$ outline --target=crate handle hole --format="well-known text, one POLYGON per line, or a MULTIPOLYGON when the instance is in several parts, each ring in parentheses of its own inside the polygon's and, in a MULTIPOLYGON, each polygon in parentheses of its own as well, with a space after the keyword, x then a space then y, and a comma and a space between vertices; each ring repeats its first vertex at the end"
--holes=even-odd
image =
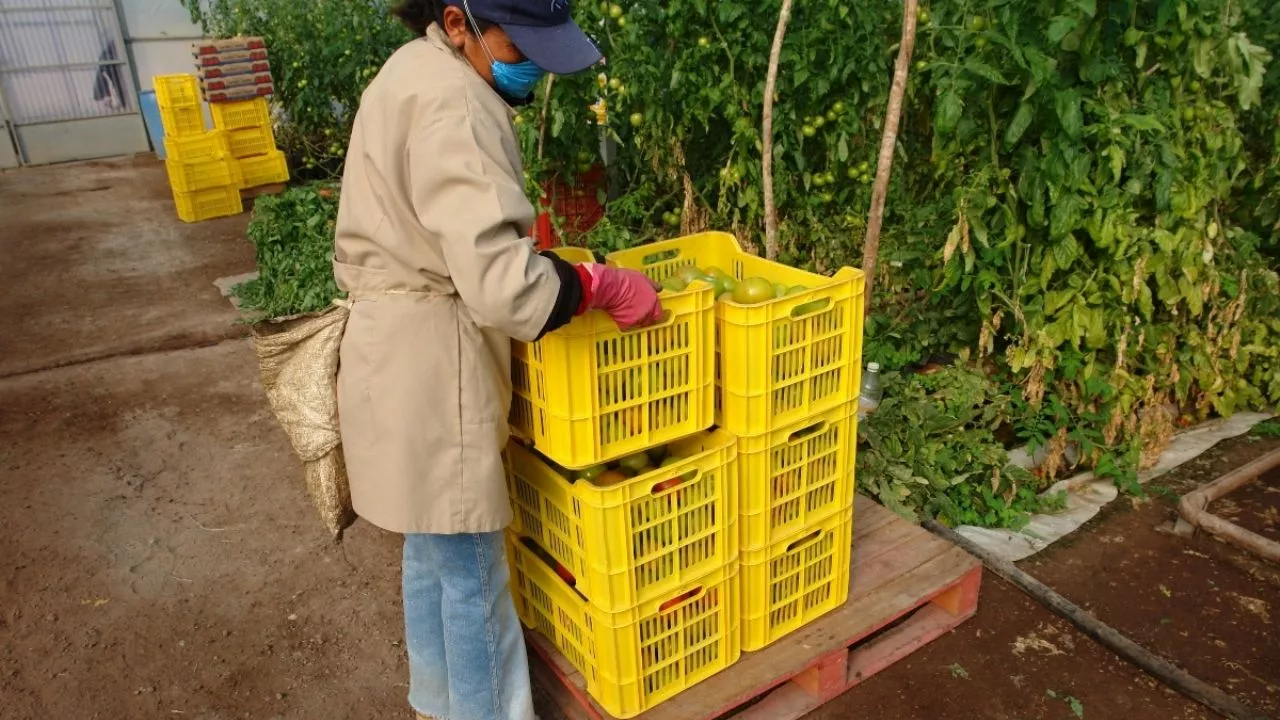
POLYGON ((701 596, 705 588, 701 586, 699 586, 666 601, 659 607, 659 612, 664 614, 676 609, 681 606, 690 602, 701 596))
POLYGON ((647 255, 642 259, 642 264, 646 266, 650 266, 670 261, 680 257, 681 253, 680 249, 671 249, 647 255))
POLYGON ((813 425, 803 428, 791 434, 788 438, 788 443, 793 444, 814 435, 819 434, 825 430, 828 426, 828 421, 822 420, 813 425))
POLYGON ((673 324, 676 318, 673 312, 669 310, 663 310, 662 319, 655 323, 648 325, 640 326, 620 331, 625 334, 630 334, 644 332, 673 324))
POLYGON ((804 537, 798 539, 788 545, 785 551, 789 553, 797 549, 816 541, 821 537, 823 531, 820 529, 812 532, 804 537))
POLYGON ((832 302, 831 298, 827 297, 818 300, 800 304, 795 307, 788 315, 793 319, 798 319, 824 311, 830 307, 832 302))
POLYGON ((651 490, 651 494, 655 496, 664 493, 681 485, 692 481, 698 477, 701 473, 700 469, 695 469, 681 475, 656 483, 651 490))

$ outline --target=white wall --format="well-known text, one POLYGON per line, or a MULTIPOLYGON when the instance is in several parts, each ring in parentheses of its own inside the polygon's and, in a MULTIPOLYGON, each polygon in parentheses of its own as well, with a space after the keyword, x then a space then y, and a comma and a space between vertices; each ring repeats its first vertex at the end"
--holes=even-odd
POLYGON ((194 72, 194 63, 190 47, 192 42, 202 36, 199 27, 191 22, 189 13, 179 0, 117 0, 124 27, 126 42, 130 46, 140 90, 149 90, 153 88, 152 78, 156 75, 194 72))

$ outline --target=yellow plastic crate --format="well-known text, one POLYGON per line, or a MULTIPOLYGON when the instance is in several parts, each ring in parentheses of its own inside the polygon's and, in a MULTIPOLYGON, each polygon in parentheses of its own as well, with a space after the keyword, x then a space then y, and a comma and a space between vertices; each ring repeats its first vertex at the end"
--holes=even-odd
POLYGON ((196 76, 188 73, 153 76, 153 83, 157 101, 160 108, 182 108, 199 107, 201 101, 199 85, 196 76))
POLYGON ((242 158, 236 160, 242 177, 241 188, 250 188, 275 183, 288 181, 290 176, 286 159, 283 153, 278 151, 274 151, 264 155, 242 158))
POLYGON ((175 192, 174 197, 178 215, 182 221, 190 223, 199 222, 213 218, 240 214, 243 210, 239 188, 233 185, 187 193, 175 192))
POLYGON ((257 98, 251 100, 210 103, 210 109, 215 128, 226 130, 232 130, 252 128, 270 128, 271 124, 270 110, 266 98, 257 98))
POLYGON ((638 715, 736 663, 740 655, 738 569, 737 562, 684 585, 665 598, 645 603, 622 613, 608 613, 597 608, 563 582, 526 542, 508 534, 508 550, 512 571, 512 591, 521 622, 545 636, 586 679, 588 693, 613 717, 625 719, 638 715))
POLYGON ((270 127, 255 127, 227 131, 232 156, 241 159, 269 154, 277 150, 272 132, 270 127))
POLYGON ((188 162, 184 162, 171 159, 166 160, 166 167, 170 184, 175 192, 189 193, 209 189, 230 186, 239 189, 241 185, 241 174, 238 166, 231 157, 222 159, 188 162))
POLYGON ((838 406, 856 397, 859 389, 863 326, 863 275, 858 269, 842 268, 832 278, 807 272, 744 253, 733 236, 723 233, 706 233, 667 241, 610 254, 607 261, 617 266, 641 270, 659 282, 689 265, 704 269, 715 266, 738 280, 758 276, 778 285, 803 286, 809 290, 759 304, 745 305, 730 301, 717 301, 717 424, 739 435, 756 436, 838 406))
POLYGON ((740 436, 738 444, 738 474, 741 491, 740 504, 740 547, 744 550, 757 550, 771 546, 851 506, 855 493, 854 470, 856 435, 856 402, 851 402, 820 414, 815 418, 780 428, 767 436, 740 436))
POLYGON ((199 105, 190 107, 160 108, 161 120, 165 133, 166 138, 193 136, 203 135, 206 131, 203 113, 199 105))
POLYGON ((804 530, 799 536, 781 541, 767 548, 743 553, 740 563, 742 602, 742 650, 755 651, 765 647, 844 604, 849 597, 853 511, 851 506, 813 528, 804 530))
POLYGON ((534 540, 566 568, 576 580, 575 587, 599 609, 617 613, 642 603, 667 597, 681 585, 724 566, 738 557, 736 437, 724 431, 713 431, 671 444, 672 456, 683 459, 615 486, 598 487, 585 480, 571 481, 534 452, 514 441, 508 448, 509 479, 516 518, 512 528, 534 540))
POLYGON ((210 130, 197 135, 191 135, 172 137, 166 137, 164 141, 166 150, 167 160, 182 162, 195 162, 225 159, 231 157, 229 142, 225 132, 218 130, 210 130))
MULTIPOLYGON (((712 286, 699 282, 685 292, 663 295, 665 319, 655 326, 624 332, 604 312, 592 311, 531 344, 512 343, 512 375, 514 394, 510 421, 512 428, 558 465, 583 469, 698 433, 714 424, 714 300, 712 286)), ((591 253, 577 248, 557 249, 558 254, 573 262, 591 262, 591 253)))

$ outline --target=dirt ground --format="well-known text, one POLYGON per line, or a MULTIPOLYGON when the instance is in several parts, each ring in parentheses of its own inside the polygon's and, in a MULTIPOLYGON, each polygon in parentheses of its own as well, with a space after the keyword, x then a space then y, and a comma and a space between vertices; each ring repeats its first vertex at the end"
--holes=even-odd
MULTIPOLYGON (((298 466, 261 395, 253 352, 212 280, 252 269, 252 252, 242 235, 246 216, 187 226, 174 219, 159 163, 142 159, 0 173, 0 196, 6 209, 0 244, 10 270, 0 309, 11 325, 0 335, 0 659, 0 716, 8 720, 155 718, 402 718, 408 720, 398 589, 398 538, 358 523, 340 548, 330 544, 303 495, 298 466)), ((1280 445, 1280 441, 1243 438, 1226 443, 1157 483, 1146 502, 1120 500, 1083 529, 1022 566, 1127 634, 1269 714, 1280 715, 1280 645, 1274 638, 1280 571, 1204 536, 1187 541, 1158 531, 1172 516, 1174 495, 1280 445)), ((977 617, 820 710, 812 718, 1047 720, 1126 720, 1215 717, 1116 658, 989 573, 977 617)), ((1273 538, 1280 532, 1280 474, 1214 505, 1222 513, 1273 538)), ((559 717, 553 708, 542 706, 543 719, 559 717)))

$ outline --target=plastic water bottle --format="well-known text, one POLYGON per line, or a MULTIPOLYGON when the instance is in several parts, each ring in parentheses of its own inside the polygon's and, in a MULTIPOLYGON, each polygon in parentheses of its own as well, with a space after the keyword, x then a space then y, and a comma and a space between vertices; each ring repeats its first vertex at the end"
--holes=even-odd
POLYGON ((879 363, 868 363, 862 379, 859 398, 858 415, 859 420, 865 419, 869 415, 875 412, 881 401, 883 394, 879 363))

